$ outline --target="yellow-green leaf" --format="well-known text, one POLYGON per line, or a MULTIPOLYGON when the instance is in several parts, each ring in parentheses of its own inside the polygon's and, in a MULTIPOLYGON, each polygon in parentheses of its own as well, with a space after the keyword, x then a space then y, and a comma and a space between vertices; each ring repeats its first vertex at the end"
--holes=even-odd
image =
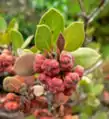
POLYGON ((31 42, 33 38, 33 35, 32 35, 28 37, 25 41, 21 47, 21 48, 25 49, 24 48, 28 47, 28 46, 31 42))
POLYGON ((7 28, 8 31, 12 29, 18 30, 18 26, 19 28, 17 20, 14 18, 9 22, 8 29, 7 28))
POLYGON ((75 63, 81 65, 86 69, 89 68, 95 64, 100 58, 101 57, 99 53, 96 51, 90 48, 79 48, 79 49, 73 52, 72 53, 72 54, 75 58, 75 63))
POLYGON ((4 18, 0 16, 0 32, 4 32, 3 33, 5 32, 7 28, 7 24, 4 18))
POLYGON ((22 34, 18 31, 16 30, 11 30, 10 35, 10 37, 12 41, 12 46, 14 51, 16 52, 18 48, 22 48, 21 47, 24 42, 22 34))
POLYGON ((53 41, 51 42, 56 43, 56 41, 58 37, 59 33, 64 31, 64 19, 62 15, 61 15, 59 11, 53 8, 52 8, 46 12, 42 17, 39 24, 45 24, 49 26, 52 33, 52 39, 53 41))
POLYGON ((50 28, 46 25, 42 24, 44 25, 38 25, 37 28, 35 36, 35 44, 38 49, 42 51, 49 50, 50 50, 51 44, 51 33, 50 28))
POLYGON ((65 44, 65 50, 69 51, 73 51, 80 47, 83 43, 85 37, 84 26, 83 22, 74 22, 66 28, 64 32, 65 44))

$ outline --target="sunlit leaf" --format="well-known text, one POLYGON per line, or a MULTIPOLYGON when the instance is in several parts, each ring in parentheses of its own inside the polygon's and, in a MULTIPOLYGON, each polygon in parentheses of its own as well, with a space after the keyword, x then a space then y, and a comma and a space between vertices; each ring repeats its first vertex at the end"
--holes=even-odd
POLYGON ((8 29, 7 28, 8 31, 12 29, 18 30, 18 26, 19 28, 17 20, 15 18, 13 19, 9 22, 8 29))
POLYGON ((33 38, 33 35, 32 35, 28 37, 25 41, 21 47, 21 48, 25 48, 28 47, 28 46, 31 42, 33 38))
POLYGON ((51 44, 51 33, 50 28, 46 25, 42 24, 44 25, 39 25, 37 26, 37 30, 35 36, 35 44, 38 49, 42 51, 49 50, 50 50, 51 44))
POLYGON ((52 42, 55 43, 56 43, 56 41, 60 32, 63 32, 64 28, 64 21, 63 16, 59 13, 60 12, 53 8, 49 10, 42 16, 42 17, 39 24, 45 24, 49 26, 52 33, 52 42))
POLYGON ((103 90, 104 87, 103 84, 95 84, 97 85, 93 86, 92 93, 97 96, 101 94, 103 90))
POLYGON ((80 115, 80 119, 89 119, 88 115, 85 113, 81 113, 80 115))
POLYGON ((94 96, 96 95, 91 94, 89 95, 88 96, 87 104, 91 106, 96 108, 97 107, 100 105, 100 101, 94 96))
POLYGON ((87 93, 92 92, 92 88, 93 88, 92 82, 88 77, 84 76, 83 76, 81 80, 79 81, 78 88, 79 90, 85 92, 83 93, 87 93))
POLYGON ((34 53, 35 53, 39 50, 34 46, 29 49, 34 53))
POLYGON ((16 52, 18 48, 22 48, 21 47, 24 42, 22 34, 18 31, 16 30, 11 30, 10 35, 12 42, 12 46, 14 51, 16 52))
POLYGON ((87 68, 89 68, 97 62, 100 58, 100 54, 94 50, 90 48, 79 48, 79 49, 73 52, 72 53, 72 54, 75 58, 75 63, 81 65, 86 69, 87 68))
POLYGON ((0 16, 0 32, 5 32, 7 28, 7 24, 4 18, 0 16))
POLYGON ((80 47, 83 43, 85 37, 84 26, 83 22, 74 22, 66 28, 64 32, 65 44, 65 50, 72 51, 73 51, 80 47))

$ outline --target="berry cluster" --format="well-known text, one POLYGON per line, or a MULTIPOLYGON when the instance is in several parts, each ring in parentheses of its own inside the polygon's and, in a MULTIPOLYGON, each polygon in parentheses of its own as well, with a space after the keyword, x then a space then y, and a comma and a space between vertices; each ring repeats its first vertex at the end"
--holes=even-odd
POLYGON ((7 72, 13 74, 14 73, 13 68, 13 66, 15 59, 14 55, 13 57, 10 51, 6 49, 4 50, 3 50, 2 54, 0 56, 0 72, 7 72))
POLYGON ((7 95, 0 98, 0 109, 10 112, 19 110, 20 106, 20 101, 18 96, 13 93, 8 93, 7 95))
POLYGON ((46 109, 42 109, 40 110, 35 110, 34 115, 34 116, 38 118, 39 117, 41 119, 55 119, 51 116, 53 115, 46 109))
POLYGON ((38 73, 39 73, 39 75, 38 79, 44 84, 45 84, 45 86, 47 90, 52 92, 53 93, 57 93, 62 92, 66 95, 71 95, 72 93, 76 88, 78 82, 83 75, 84 71, 84 68, 82 66, 78 65, 75 68, 74 65, 74 58, 71 53, 64 51, 60 54, 59 59, 51 58, 47 58, 41 54, 36 54, 35 59, 33 66, 35 72, 38 73))

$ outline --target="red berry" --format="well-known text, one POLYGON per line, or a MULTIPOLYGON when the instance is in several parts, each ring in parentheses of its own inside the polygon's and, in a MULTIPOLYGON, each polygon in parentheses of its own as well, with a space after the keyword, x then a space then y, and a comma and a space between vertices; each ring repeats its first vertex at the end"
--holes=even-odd
POLYGON ((52 79, 52 85, 56 86, 60 86, 64 83, 63 82, 61 79, 55 77, 52 79))
POLYGON ((14 93, 8 93, 6 96, 6 100, 12 101, 17 99, 15 98, 17 97, 14 93))
POLYGON ((65 79, 69 79, 70 80, 71 79, 73 81, 79 81, 79 77, 78 73, 74 72, 72 72, 74 73, 70 72, 66 74, 65 79))
POLYGON ((84 68, 82 66, 78 65, 76 66, 74 71, 79 74, 80 77, 82 77, 84 72, 84 68))
POLYGON ((49 90, 54 93, 56 93, 64 91, 64 84, 62 80, 62 79, 54 77, 51 81, 51 85, 49 86, 49 90))
MULTIPOLYGON (((5 53, 4 53, 0 55, 0 72, 8 72, 7 68, 13 65, 14 63, 14 57, 5 53)), ((9 71, 9 73, 10 73, 10 72, 9 71)))
POLYGON ((9 101, 11 102, 7 102, 4 104, 4 108, 8 111, 14 111, 18 109, 19 109, 19 104, 18 103, 14 101, 9 101))
POLYGON ((55 75, 59 74, 60 70, 59 68, 59 64, 57 60, 53 59, 46 59, 42 65, 41 67, 46 75, 51 76, 57 76, 55 75))
POLYGON ((43 63, 45 59, 45 57, 43 55, 39 54, 38 54, 35 56, 35 60, 33 64, 33 68, 35 72, 40 73, 42 72, 41 66, 43 63))
POLYGON ((51 78, 43 73, 41 73, 38 78, 42 83, 46 84, 50 84, 51 78))
POLYGON ((64 71, 71 71, 73 67, 74 63, 74 58, 71 53, 63 51, 60 56, 60 60, 61 70, 64 71))
POLYGON ((64 94, 67 96, 71 96, 74 90, 73 88, 67 88, 64 90, 64 94))
POLYGON ((74 72, 75 73, 70 72, 68 73, 67 73, 64 80, 64 84, 66 88, 71 88, 72 86, 75 90, 77 84, 79 80, 79 75, 78 74, 74 72))
POLYGON ((64 85, 67 89, 68 88, 72 87, 73 83, 72 85, 72 79, 70 78, 66 78, 64 81, 64 85))

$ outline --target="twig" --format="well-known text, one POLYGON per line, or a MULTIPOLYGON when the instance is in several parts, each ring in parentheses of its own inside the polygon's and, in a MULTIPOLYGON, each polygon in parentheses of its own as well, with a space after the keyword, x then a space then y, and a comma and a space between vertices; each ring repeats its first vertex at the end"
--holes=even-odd
POLYGON ((78 2, 80 6, 82 13, 82 14, 85 18, 87 15, 86 16, 86 12, 83 2, 83 0, 78 0, 78 2))
POLYGON ((97 8, 94 9, 88 17, 88 24, 90 24, 97 16, 104 8, 107 4, 108 2, 107 1, 109 0, 101 0, 101 1, 97 8))
POLYGON ((84 75, 86 75, 92 72, 99 67, 100 67, 103 62, 102 60, 101 60, 97 62, 94 66, 89 69, 85 71, 84 75))
MULTIPOLYGON (((81 9, 82 15, 84 22, 84 28, 86 32, 87 28, 92 21, 93 23, 93 21, 97 16, 104 8, 107 4, 108 2, 108 0, 101 0, 97 8, 96 8, 88 15, 86 14, 85 7, 84 8, 83 0, 77 0, 81 9)), ((85 31, 85 39, 83 45, 83 46, 87 46, 86 45, 88 41, 87 40, 87 35, 85 31)))

